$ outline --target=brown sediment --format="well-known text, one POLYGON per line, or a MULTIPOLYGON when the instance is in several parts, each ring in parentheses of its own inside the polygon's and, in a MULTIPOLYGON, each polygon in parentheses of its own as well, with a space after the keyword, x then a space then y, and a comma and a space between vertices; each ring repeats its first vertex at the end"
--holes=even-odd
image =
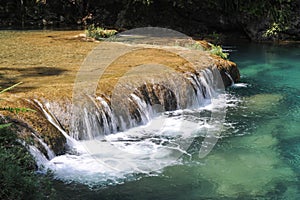
MULTIPOLYGON (((117 83, 120 77, 124 76, 126 73, 137 66, 149 64, 154 64, 152 63, 163 65, 169 67, 169 68, 182 73, 187 71, 194 72, 195 70, 188 61, 179 56, 179 55, 172 52, 161 49, 147 48, 136 50, 132 51, 129 53, 122 56, 117 59, 110 65, 102 76, 100 81, 98 85, 99 90, 105 94, 109 94, 117 83)), ((138 73, 136 77, 139 77, 138 73)))
MULTIPOLYGON (((0 114, 7 116, 8 120, 15 122, 22 135, 30 137, 32 132, 40 133, 38 134, 57 155, 63 153, 66 140, 62 134, 45 118, 41 110, 33 104, 23 99, 37 99, 41 100, 66 102, 71 99, 73 85, 76 77, 77 72, 82 62, 86 56, 98 43, 84 42, 79 39, 72 38, 82 32, 80 31, 0 31, 0 88, 3 89, 19 82, 23 82, 21 85, 5 93, 1 94, 1 107, 7 107, 30 108, 37 112, 20 112, 17 114, 6 112, 0 114)), ((46 152, 41 147, 41 152, 46 152)))
POLYGON ((0 84, 1 88, 4 88, 21 81, 24 83, 10 92, 14 93, 17 96, 21 97, 35 94, 36 93, 44 95, 48 94, 61 93, 66 89, 71 88, 76 76, 77 71, 85 57, 92 49, 99 44, 95 43, 83 42, 79 40, 72 40, 68 39, 80 33, 79 31, 1 31, 0 34, 0 84))
MULTIPOLYGON (((1 107, 27 107, 37 111, 14 114, 6 112, 1 114, 5 115, 25 129, 24 135, 28 135, 34 131, 40 134, 40 137, 58 154, 63 153, 66 140, 63 136, 45 117, 40 108, 30 102, 36 99, 44 103, 49 102, 55 102, 62 105, 62 112, 68 112, 68 110, 63 108, 66 104, 70 105, 72 101, 73 88, 77 74, 84 60, 87 56, 99 43, 91 42, 84 42, 81 37, 73 37, 81 33, 81 31, 4 31, 0 33, 0 87, 3 89, 21 81, 23 84, 0 96, 6 101, 1 101, 1 107)), ((97 93, 105 94, 109 96, 114 87, 117 83, 119 78, 136 66, 155 63, 163 65, 180 73, 190 72, 195 74, 195 69, 189 61, 180 56, 180 49, 178 53, 164 49, 145 47, 131 52, 117 58, 107 69, 102 76, 97 89, 97 93)), ((235 63, 210 54, 208 51, 199 51, 197 57, 192 59, 197 60, 198 69, 202 69, 213 66, 217 66, 221 73, 225 85, 231 85, 230 79, 226 76, 225 71, 232 76, 235 81, 239 79, 239 73, 235 63)), ((156 96, 160 95, 148 86, 149 95, 156 96)), ((206 49, 208 44, 207 42, 197 42, 206 49)), ((167 90, 161 94, 166 96, 167 90)), ((175 106, 167 105, 171 109, 175 106)), ((69 129, 66 125, 64 128, 69 129)))

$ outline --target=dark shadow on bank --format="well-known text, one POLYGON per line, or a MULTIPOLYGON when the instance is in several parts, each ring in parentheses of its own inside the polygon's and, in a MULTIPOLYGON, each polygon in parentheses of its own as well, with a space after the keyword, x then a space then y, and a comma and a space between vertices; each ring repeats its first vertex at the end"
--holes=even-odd
MULTIPOLYGON (((9 87, 17 83, 22 82, 24 78, 36 78, 37 81, 39 77, 40 78, 50 76, 57 76, 62 74, 68 70, 66 70, 54 67, 41 67, 19 68, 3 67, 1 68, 0 69, 0 89, 4 89, 9 87)), ((13 93, 24 92, 37 88, 36 86, 32 86, 32 87, 28 86, 24 86, 20 85, 9 92, 13 93)))

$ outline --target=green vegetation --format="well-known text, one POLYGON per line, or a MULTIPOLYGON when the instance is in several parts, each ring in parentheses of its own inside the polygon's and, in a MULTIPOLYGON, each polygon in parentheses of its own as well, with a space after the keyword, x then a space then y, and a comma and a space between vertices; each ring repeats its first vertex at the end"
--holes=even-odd
POLYGON ((12 123, 9 123, 5 124, 0 124, 0 130, 8 127, 11 126, 12 123))
POLYGON ((218 33, 214 32, 212 33, 211 33, 206 36, 209 40, 214 41, 214 43, 218 44, 221 43, 222 39, 222 35, 218 33))
POLYGON ((69 1, 53 0, 49 1, 43 0, 13 0, 9 1, 0 1, 0 13, 2 13, 0 21, 0 26, 52 26, 61 25, 65 26, 74 25, 78 25, 87 28, 91 37, 100 39, 106 37, 106 30, 95 27, 117 27, 117 29, 128 29, 136 27, 151 26, 168 27, 189 34, 190 30, 194 34, 212 34, 213 37, 218 38, 220 37, 214 33, 239 29, 239 31, 251 35, 251 31, 246 29, 250 27, 256 27, 265 33, 262 37, 266 39, 280 38, 284 35, 290 34, 290 37, 300 38, 299 25, 299 18, 300 2, 297 0, 205 0, 201 1, 195 0, 166 0, 162 1, 158 0, 104 0, 100 1, 94 0, 75 0, 69 1), (90 24, 96 24, 89 27, 90 24), (286 30, 292 30, 290 33, 286 30))
MULTIPOLYGON (((0 111, 7 111, 12 113, 16 113, 16 114, 20 112, 29 112, 27 111, 35 112, 34 110, 27 108, 20 108, 4 107, 0 107, 0 111)), ((21 82, 18 83, 13 85, 7 88, 0 91, 0 94, 2 94, 8 91, 21 84, 23 83, 21 82)), ((11 125, 11 123, 7 124, 0 124, 0 129, 3 128, 7 127, 11 125)), ((4 100, 2 99, 0 98, 0 100, 4 100)))
POLYGON ((2 127, 0 130, 0 187, 0 199, 16 200, 33 199, 48 199, 55 196, 55 192, 52 188, 51 183, 51 174, 43 176, 36 174, 36 167, 34 159, 24 146, 20 142, 17 136, 12 129, 2 127))
POLYGON ((240 23, 247 25, 255 20, 257 22, 268 20, 269 26, 265 31, 263 37, 268 38, 278 38, 280 33, 282 33, 288 29, 289 29, 294 19, 298 5, 296 0, 235 0, 209 0, 209 7, 221 13, 223 13, 229 16, 233 16, 240 17, 240 23))
POLYGON ((280 33, 283 32, 289 28, 287 27, 284 28, 284 26, 283 28, 284 24, 281 24, 274 22, 266 31, 263 35, 263 37, 268 38, 278 39, 280 33))
POLYGON ((196 42, 191 44, 186 44, 185 47, 191 49, 198 50, 202 50, 202 51, 206 50, 210 52, 211 54, 216 55, 226 60, 227 60, 229 55, 228 53, 224 53, 222 47, 219 45, 215 45, 211 43, 208 43, 209 47, 210 48, 205 49, 200 43, 196 42))
MULTIPOLYGON (((31 154, 28 151, 26 146, 24 146, 18 137, 15 130, 11 128, 12 123, 3 124, 4 119, 0 119, 0 189, 0 199, 16 200, 31 199, 48 199, 54 195, 54 192, 50 183, 50 173, 45 176, 40 176, 36 174, 36 168, 35 161, 31 154)), ((25 108, 19 108, 1 107, 0 111, 7 111, 16 113, 20 112, 33 111, 33 110, 25 108)), ((2 94, 22 83, 18 83, 8 88, 4 89, 0 92, 2 94)))
POLYGON ((18 83, 13 85, 7 88, 0 91, 0 94, 2 94, 8 91, 21 84, 23 83, 21 82, 18 83))
POLYGON ((219 56, 224 59, 227 60, 228 58, 229 53, 228 55, 228 53, 224 53, 222 47, 218 45, 216 45, 210 44, 211 47, 210 52, 212 54, 219 56))
MULTIPOLYGON (((204 51, 205 50, 203 46, 197 42, 194 42, 191 44, 188 43, 184 44, 184 47, 189 49, 198 50, 204 51)), ((175 43, 175 46, 182 46, 178 43, 175 43)))
POLYGON ((116 34, 118 32, 115 30, 107 30, 103 28, 99 27, 95 27, 95 25, 93 24, 91 25, 89 25, 86 31, 86 36, 89 37, 93 38, 97 40, 102 40, 106 38, 109 38, 116 34))

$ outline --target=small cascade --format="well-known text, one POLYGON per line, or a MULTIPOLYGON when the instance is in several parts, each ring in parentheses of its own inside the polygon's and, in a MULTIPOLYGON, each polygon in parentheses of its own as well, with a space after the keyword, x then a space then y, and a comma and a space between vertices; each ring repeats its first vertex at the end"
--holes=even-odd
MULTIPOLYGON (((38 99, 29 100, 30 106, 38 112, 24 114, 23 119, 27 120, 24 135, 34 139, 34 145, 28 145, 30 152, 37 159, 37 164, 53 171, 55 178, 70 182, 74 181, 86 184, 112 183, 117 184, 127 179, 128 175, 134 180, 139 173, 149 174, 161 171, 164 167, 179 163, 194 156, 190 151, 197 149, 203 151, 202 156, 207 154, 215 144, 223 125, 223 120, 225 116, 224 96, 219 94, 224 91, 224 83, 222 78, 229 76, 231 81, 238 80, 238 72, 236 77, 222 74, 222 70, 236 68, 234 63, 216 58, 205 51, 193 47, 194 43, 192 39, 181 35, 179 39, 173 33, 163 38, 155 27, 152 31, 156 37, 140 37, 146 34, 142 29, 141 34, 133 35, 132 39, 137 42, 131 42, 131 37, 123 36, 124 41, 102 42, 84 61, 78 72, 74 83, 67 82, 64 88, 57 90, 49 87, 32 91, 31 95, 39 95, 38 99), (183 45, 177 46, 178 41, 183 45)), ((58 84, 50 82, 51 87, 58 84)), ((163 29, 163 34, 168 33, 163 29)), ((227 79, 227 85, 231 82, 227 79)))
MULTIPOLYGON (((73 117, 66 117, 66 113, 60 115, 57 110, 65 110, 70 111, 70 108, 64 109, 57 109, 57 104, 44 103, 36 99, 33 100, 34 104, 39 108, 48 121, 62 133, 66 139, 68 147, 74 147, 78 146, 78 141, 83 140, 104 139, 106 135, 112 134, 149 123, 153 118, 160 115, 159 113, 181 109, 196 109, 207 105, 211 103, 211 99, 217 94, 216 90, 218 83, 217 73, 219 73, 217 68, 209 68, 192 73, 190 72, 185 72, 185 82, 187 86, 183 86, 179 83, 183 81, 174 81, 177 76, 173 77, 171 76, 169 81, 158 83, 145 82, 140 86, 134 88, 128 96, 115 97, 97 96, 96 97, 88 96, 86 100, 88 106, 83 106, 69 114, 73 117)), ((39 136, 34 136, 47 152, 47 157, 51 159, 56 156, 47 145, 39 136)), ((83 151, 78 149, 75 151, 83 151)), ((130 85, 125 86, 130 88, 130 85)))
MULTIPOLYGON (((135 94, 131 94, 131 97, 129 98, 132 103, 136 105, 138 113, 139 116, 137 118, 141 118, 136 120, 139 121, 143 124, 145 124, 150 121, 151 117, 151 113, 148 111, 150 110, 149 108, 150 106, 142 99, 136 95, 135 94)), ((133 117, 135 118, 137 117, 133 117)))
POLYGON ((76 142, 73 138, 68 135, 61 126, 61 125, 55 116, 54 116, 49 108, 47 108, 47 105, 49 106, 49 104, 43 104, 36 99, 32 100, 36 103, 43 113, 44 115, 50 123, 60 131, 64 136, 67 140, 67 144, 70 146, 74 146, 74 142, 76 142))
POLYGON ((47 159, 45 155, 42 153, 41 152, 38 148, 32 145, 30 145, 29 148, 29 153, 30 151, 31 155, 33 155, 38 166, 40 170, 44 170, 45 168, 48 169, 49 167, 49 163, 50 165, 49 159, 47 159))
POLYGON ((189 79, 195 91, 196 95, 194 101, 198 102, 197 103, 196 105, 197 107, 201 105, 206 96, 205 97, 206 93, 206 88, 202 85, 200 81, 202 80, 200 79, 199 81, 199 79, 195 74, 191 74, 191 75, 190 79, 189 79))
MULTIPOLYGON (((130 128, 146 124, 160 113, 167 111, 173 111, 178 109, 195 108, 202 107, 210 103, 212 98, 217 94, 216 90, 219 79, 215 77, 219 74, 217 67, 213 67, 193 72, 186 72, 184 75, 184 80, 175 81, 178 75, 172 76, 164 78, 164 81, 157 83, 145 82, 141 85, 137 87, 128 85, 125 87, 132 87, 131 92, 126 96, 122 95, 118 96, 121 91, 115 92, 118 94, 112 97, 98 96, 86 96, 85 104, 78 107, 73 107, 73 113, 69 113, 70 117, 66 117, 66 113, 60 114, 57 110, 57 105, 49 103, 43 103, 39 100, 33 99, 34 104, 38 107, 50 123, 60 131, 67 140, 68 146, 76 146, 75 143, 79 140, 90 140, 95 138, 102 139, 107 135, 126 130, 130 128)), ((62 111, 66 111, 70 112, 70 108, 66 109, 59 109, 62 111)))
POLYGON ((224 74, 230 79, 231 83, 231 87, 238 88, 248 87, 247 86, 247 84, 245 83, 235 83, 233 79, 229 73, 225 71, 224 74))
POLYGON ((107 102, 102 98, 100 97, 96 97, 96 98, 99 102, 101 106, 100 110, 101 114, 101 118, 103 119, 103 131, 106 133, 113 133, 117 132, 116 120, 114 115, 113 114, 111 109, 107 102))
POLYGON ((226 76, 230 79, 231 83, 231 87, 232 86, 235 84, 234 81, 229 73, 225 71, 226 72, 224 72, 226 76))
MULTIPOLYGON (((130 128, 146 124, 155 116, 159 113, 166 111, 171 111, 179 109, 196 108, 209 104, 211 99, 216 95, 216 89, 218 84, 216 80, 221 80, 216 77, 219 73, 217 68, 208 68, 195 73, 187 72, 185 75, 184 86, 180 83, 184 82, 181 80, 177 82, 166 81, 167 77, 162 81, 158 83, 144 82, 141 86, 137 87, 135 85, 131 86, 130 84, 126 85, 127 88, 131 88, 127 94, 121 91, 115 92, 114 96, 108 97, 95 96, 97 97, 88 96, 83 105, 74 108, 73 119, 71 126, 71 136, 77 140, 88 140, 96 138, 102 138, 107 135, 121 131, 124 131, 130 128)), ((61 129, 57 122, 51 122, 61 129)), ((172 74, 170 78, 173 79, 172 74)))
POLYGON ((35 134, 33 133, 31 133, 34 138, 37 139, 37 140, 47 152, 47 156, 49 160, 50 158, 50 160, 54 158, 56 156, 52 149, 50 149, 50 147, 40 138, 35 134))

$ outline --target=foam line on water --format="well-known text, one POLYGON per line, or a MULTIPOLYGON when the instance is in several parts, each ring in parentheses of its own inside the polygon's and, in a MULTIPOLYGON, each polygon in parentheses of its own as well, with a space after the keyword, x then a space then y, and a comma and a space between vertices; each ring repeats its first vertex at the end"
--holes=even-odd
POLYGON ((237 88, 244 88, 248 87, 248 84, 246 83, 235 83, 230 87, 237 88))

